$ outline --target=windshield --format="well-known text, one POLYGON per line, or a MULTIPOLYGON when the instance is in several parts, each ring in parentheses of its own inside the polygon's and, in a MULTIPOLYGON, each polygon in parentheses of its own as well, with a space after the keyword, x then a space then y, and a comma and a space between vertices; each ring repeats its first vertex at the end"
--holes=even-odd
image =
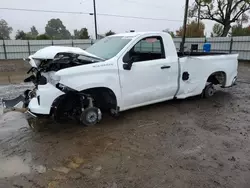
POLYGON ((122 36, 114 36, 110 37, 107 37, 97 42, 85 50, 88 52, 104 59, 106 59, 106 60, 111 58, 118 54, 131 40, 130 38, 126 38, 122 36))

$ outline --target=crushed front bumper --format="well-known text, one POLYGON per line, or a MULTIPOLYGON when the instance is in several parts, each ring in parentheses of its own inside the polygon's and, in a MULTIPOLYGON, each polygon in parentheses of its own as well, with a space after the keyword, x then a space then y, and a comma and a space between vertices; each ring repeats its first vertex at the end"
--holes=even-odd
POLYGON ((9 111, 15 111, 17 107, 18 108, 28 108, 30 113, 39 115, 44 116, 50 115, 52 105, 56 98, 64 94, 64 93, 48 82, 46 85, 38 85, 38 87, 33 90, 31 90, 25 91, 23 95, 21 95, 14 99, 8 100, 4 99, 2 100, 2 104, 4 109, 4 113, 8 112, 9 111))
POLYGON ((13 99, 0 99, 0 103, 1 107, 0 107, 3 111, 3 113, 6 113, 12 111, 16 111, 24 113, 29 110, 27 108, 31 98, 35 96, 35 90, 26 90, 23 94, 13 99))
POLYGON ((15 98, 10 100, 5 99, 1 99, 3 100, 1 101, 3 106, 3 108, 8 108, 6 109, 16 107, 22 107, 24 103, 25 97, 23 95, 19 95, 19 96, 15 98))
POLYGON ((20 96, 16 98, 11 100, 7 100, 3 99, 1 101, 2 107, 0 107, 0 109, 3 109, 3 113, 5 113, 13 111, 20 112, 24 114, 26 121, 27 119, 28 124, 33 131, 38 132, 39 132, 45 129, 46 125, 47 124, 45 120, 47 118, 44 116, 40 116, 31 112, 30 109, 26 108, 23 107, 24 103, 25 103, 24 98, 24 97, 20 95, 20 96))

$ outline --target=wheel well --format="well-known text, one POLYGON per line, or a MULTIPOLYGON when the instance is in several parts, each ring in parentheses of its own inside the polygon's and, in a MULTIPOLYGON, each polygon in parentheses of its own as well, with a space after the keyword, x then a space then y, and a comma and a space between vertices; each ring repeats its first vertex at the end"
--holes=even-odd
POLYGON ((219 85, 219 84, 223 86, 226 84, 226 73, 222 71, 217 71, 219 72, 215 72, 208 77, 207 82, 211 83, 215 85, 219 85))
POLYGON ((51 115, 56 111, 60 112, 62 110, 71 110, 75 108, 81 108, 80 103, 81 105, 81 102, 78 94, 74 92, 70 92, 66 94, 64 94, 56 98, 53 102, 51 107, 50 114, 51 115))
POLYGON ((94 105, 102 110, 118 109, 117 108, 117 99, 115 94, 111 89, 104 87, 97 87, 95 88, 87 89, 80 92, 89 95, 94 99, 94 105))
MULTIPOLYGON (((93 88, 84 90, 78 93, 79 92, 70 92, 60 96, 56 99, 54 101, 51 107, 50 115, 51 114, 52 115, 57 110, 60 114, 60 110, 71 110, 77 108, 81 109, 81 103, 80 96, 83 95, 92 97, 93 99, 94 106, 101 109, 103 111, 107 111, 111 109, 117 110, 117 101, 116 97, 114 93, 111 89, 103 87, 99 87, 97 88, 93 88)), ((89 101, 86 97, 83 102, 87 106, 89 105, 89 101)))

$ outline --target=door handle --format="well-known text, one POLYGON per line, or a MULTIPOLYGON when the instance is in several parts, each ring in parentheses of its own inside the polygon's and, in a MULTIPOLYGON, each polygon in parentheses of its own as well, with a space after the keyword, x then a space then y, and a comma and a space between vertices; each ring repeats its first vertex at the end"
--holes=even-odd
POLYGON ((167 69, 171 68, 171 66, 162 66, 161 69, 167 69))

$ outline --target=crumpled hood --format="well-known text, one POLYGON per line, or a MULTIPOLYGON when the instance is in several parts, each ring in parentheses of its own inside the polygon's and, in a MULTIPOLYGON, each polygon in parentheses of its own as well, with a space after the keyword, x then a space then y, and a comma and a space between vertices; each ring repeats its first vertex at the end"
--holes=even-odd
POLYGON ((90 56, 88 57, 100 58, 78 47, 73 47, 55 46, 50 46, 39 50, 34 54, 30 56, 30 58, 37 59, 54 59, 55 56, 59 53, 73 53, 81 55, 90 56))
POLYGON ((77 47, 73 47, 57 46, 48 46, 50 47, 46 47, 39 50, 35 53, 34 54, 29 56, 29 64, 33 67, 37 68, 40 65, 41 61, 39 60, 53 60, 55 56, 59 53, 72 53, 80 55, 88 56, 90 57, 97 58, 101 59, 99 57, 87 52, 87 51, 80 49, 82 48, 77 47))

